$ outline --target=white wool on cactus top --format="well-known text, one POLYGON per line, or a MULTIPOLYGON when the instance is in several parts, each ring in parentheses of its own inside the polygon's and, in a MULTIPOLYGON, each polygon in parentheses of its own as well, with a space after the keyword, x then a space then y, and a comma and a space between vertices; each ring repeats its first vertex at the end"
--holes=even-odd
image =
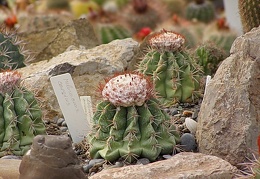
POLYGON ((122 74, 124 75, 119 75, 109 80, 106 84, 102 91, 102 96, 103 96, 105 100, 109 100, 110 102, 116 106, 121 106, 126 107, 135 105, 139 106, 143 105, 145 101, 149 96, 151 94, 151 90, 148 82, 146 78, 145 79, 142 75, 134 74, 122 74))
POLYGON ((182 48, 185 42, 185 38, 183 36, 172 31, 163 30, 159 32, 152 35, 148 40, 149 45, 154 49, 160 52, 165 52, 165 51, 169 52, 173 52, 178 50, 182 48))
POLYGON ((6 93, 11 93, 15 86, 19 85, 19 84, 21 80, 21 74, 16 71, 5 71, 0 73, 0 94, 4 95, 6 93))

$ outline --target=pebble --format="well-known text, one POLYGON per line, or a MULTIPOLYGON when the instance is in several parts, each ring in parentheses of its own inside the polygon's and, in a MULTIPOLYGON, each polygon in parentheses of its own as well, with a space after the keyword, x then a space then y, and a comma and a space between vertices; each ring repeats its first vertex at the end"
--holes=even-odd
POLYGON ((83 170, 85 173, 89 173, 90 169, 93 167, 97 164, 102 164, 106 161, 103 159, 93 159, 91 160, 90 160, 88 164, 83 165, 83 170))
POLYGON ((62 126, 62 123, 66 120, 63 118, 59 118, 56 123, 57 123, 58 126, 62 126))
POLYGON ((64 120, 61 125, 62 126, 67 127, 66 121, 64 120))
POLYGON ((172 155, 164 155, 162 156, 164 159, 168 159, 172 157, 172 155))
POLYGON ((181 137, 180 139, 181 145, 181 147, 184 151, 189 152, 196 151, 197 146, 195 138, 193 134, 188 133, 184 133, 181 137))
POLYGON ((63 132, 65 132, 69 129, 66 127, 62 127, 64 126, 60 127, 60 131, 63 132))
POLYGON ((145 165, 150 163, 149 159, 145 158, 141 158, 137 160, 136 164, 138 165, 143 164, 141 165, 145 165))

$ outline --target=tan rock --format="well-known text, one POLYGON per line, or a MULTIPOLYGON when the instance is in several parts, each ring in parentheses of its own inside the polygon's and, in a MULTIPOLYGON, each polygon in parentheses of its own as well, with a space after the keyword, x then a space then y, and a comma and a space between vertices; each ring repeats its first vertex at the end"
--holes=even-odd
POLYGON ((52 58, 65 51, 69 46, 73 45, 77 47, 82 46, 87 49, 92 48, 100 44, 99 43, 94 31, 93 27, 88 20, 84 19, 77 20, 73 20, 62 26, 56 26, 38 31, 28 32, 19 33, 19 37, 26 42, 25 48, 31 52, 34 57, 34 59, 27 63, 37 62, 44 60, 48 60, 52 58))
POLYGON ((231 56, 225 59, 217 71, 214 77, 209 83, 206 90, 198 118, 197 135, 196 135, 199 146, 199 151, 203 153, 217 156, 235 165, 246 161, 247 157, 251 158, 254 151, 258 151, 257 138, 260 132, 260 89, 259 91, 260 83, 260 28, 256 28, 250 32, 236 39, 231 49, 231 56))
POLYGON ((152 163, 145 165, 134 165, 118 168, 107 169, 100 172, 90 177, 90 179, 120 179, 124 178, 129 179, 181 179, 185 178, 186 179, 211 178, 218 179, 230 179, 236 175, 237 169, 229 163, 219 158, 214 156, 206 155, 199 153, 192 153, 185 152, 177 154, 169 159, 152 163))
POLYGON ((108 44, 101 45, 94 48, 85 50, 81 49, 67 51, 48 61, 46 60, 35 63, 23 68, 17 70, 21 72, 24 79, 24 84, 27 88, 37 92, 36 96, 39 97, 42 104, 42 108, 46 118, 51 119, 55 116, 60 116, 62 115, 55 95, 54 94, 49 78, 56 75, 67 73, 71 74, 76 87, 77 91, 80 96, 92 96, 93 108, 97 103, 97 101, 101 99, 101 95, 98 89, 99 83, 104 81, 104 79, 112 75, 116 72, 121 72, 127 69, 134 64, 132 60, 138 47, 138 43, 132 39, 128 39, 120 40, 116 40, 108 44))
POLYGON ((19 179, 19 168, 21 161, 22 160, 12 159, 0 159, 0 179, 19 179))

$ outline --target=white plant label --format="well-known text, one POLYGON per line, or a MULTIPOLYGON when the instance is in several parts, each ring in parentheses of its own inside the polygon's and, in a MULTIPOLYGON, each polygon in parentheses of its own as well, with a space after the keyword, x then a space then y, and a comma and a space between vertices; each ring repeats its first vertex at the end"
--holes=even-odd
POLYGON ((93 117, 93 111, 91 97, 89 96, 80 96, 80 100, 84 111, 87 119, 88 121, 89 126, 90 124, 90 128, 92 128, 91 120, 93 117))
POLYGON ((209 75, 207 75, 206 78, 206 82, 204 92, 204 94, 206 94, 206 90, 209 82, 211 80, 211 76, 209 75))
POLYGON ((56 96, 60 107, 68 127, 71 136, 74 143, 78 143, 82 141, 86 135, 90 132, 90 126, 86 117, 83 109, 78 95, 74 84, 71 76, 69 73, 65 73, 67 74, 64 74, 52 77, 50 79, 52 85, 56 96))

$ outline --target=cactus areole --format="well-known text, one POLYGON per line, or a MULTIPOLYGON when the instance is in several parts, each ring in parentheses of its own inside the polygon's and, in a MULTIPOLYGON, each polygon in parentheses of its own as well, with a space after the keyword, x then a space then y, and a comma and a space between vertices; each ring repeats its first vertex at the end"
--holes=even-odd
POLYGON ((5 93, 9 93, 12 92, 14 88, 20 84, 21 80, 21 74, 16 71, 7 70, 0 73, 0 93, 1 95, 5 95, 5 93))
POLYGON ((135 105, 140 106, 144 104, 145 100, 146 100, 151 96, 152 92, 152 86, 150 82, 143 75, 133 74, 130 73, 128 74, 119 75, 109 80, 102 91, 102 96, 103 94, 104 99, 109 101, 116 106, 122 106, 126 107, 135 105))
POLYGON ((147 158, 151 161, 155 161, 160 154, 171 154, 175 145, 179 141, 179 136, 174 125, 171 123, 171 119, 165 111, 161 109, 159 102, 153 97, 152 86, 148 79, 143 75, 132 73, 126 73, 128 74, 119 75, 114 77, 107 82, 102 91, 102 94, 104 98, 97 106, 93 118, 93 127, 91 132, 88 137, 89 143, 91 144, 89 150, 91 158, 103 158, 111 162, 115 161, 121 158, 131 163, 141 156, 147 158))

